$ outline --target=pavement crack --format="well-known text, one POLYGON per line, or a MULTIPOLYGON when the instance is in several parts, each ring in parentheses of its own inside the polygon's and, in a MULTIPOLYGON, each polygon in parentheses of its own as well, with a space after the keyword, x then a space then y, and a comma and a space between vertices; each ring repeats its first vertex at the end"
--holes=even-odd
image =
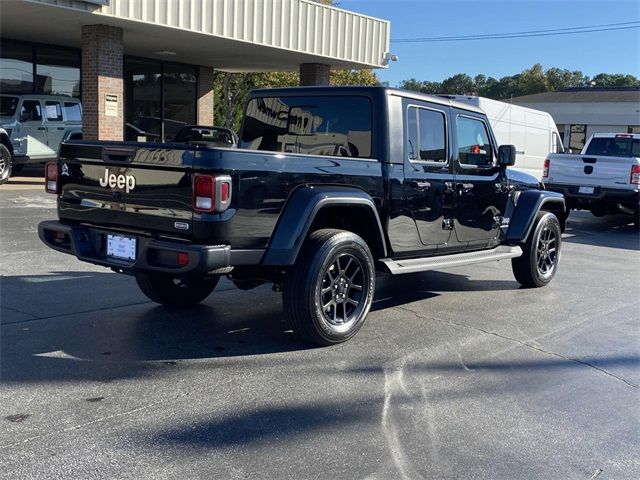
POLYGON ((603 368, 589 362, 575 358, 566 356, 556 352, 545 349, 527 342, 492 331, 478 327, 460 323, 454 321, 422 315, 406 307, 396 306, 395 308, 412 314, 420 318, 437 321, 437 322, 480 332, 484 334, 490 335, 518 344, 521 346, 537 351, 546 355, 554 356, 561 359, 577 363, 591 368, 599 372, 618 380, 631 387, 636 389, 640 389, 640 386, 633 383, 603 368))
POLYGON ((5 305, 4 304, 1 308, 4 310, 8 310, 13 312, 32 317, 32 318, 15 322, 1 324, 5 325, 13 323, 21 323, 25 321, 39 320, 41 318, 40 317, 13 307, 9 307, 5 305))
MULTIPOLYGON (((30 315, 35 318, 22 320, 11 322, 2 323, 1 326, 21 324, 35 321, 55 319, 57 318, 102 311, 111 310, 133 306, 142 305, 152 303, 151 301, 145 301, 141 302, 135 302, 133 303, 93 309, 74 312, 70 312, 62 314, 42 317, 12 309, 19 313, 30 315)), ((11 309, 11 308, 3 306, 3 309, 11 309)))
POLYGON ((92 425, 108 420, 133 414, 153 407, 166 402, 155 402, 130 410, 123 412, 116 413, 86 422, 61 429, 48 432, 48 433, 37 435, 23 439, 23 440, 9 444, 4 445, 0 445, 0 450, 1 450, 25 444, 32 441, 57 435, 67 432, 80 429, 92 425))

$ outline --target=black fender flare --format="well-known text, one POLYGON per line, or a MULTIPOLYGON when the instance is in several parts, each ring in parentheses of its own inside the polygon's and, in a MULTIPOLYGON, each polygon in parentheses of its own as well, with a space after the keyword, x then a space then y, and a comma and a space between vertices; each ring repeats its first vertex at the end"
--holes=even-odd
POLYGON ((386 242, 381 222, 373 199, 364 191, 354 188, 334 186, 309 186, 299 188, 292 193, 285 205, 272 235, 270 243, 262 262, 266 266, 293 265, 316 216, 323 207, 339 205, 362 207, 371 216, 371 220, 375 223, 375 228, 383 256, 387 256, 386 242))
POLYGON ((564 196, 560 193, 537 189, 515 192, 512 196, 505 216, 509 217, 509 225, 505 237, 506 243, 515 243, 526 242, 533 226, 534 219, 540 210, 544 210, 543 206, 553 204, 553 210, 558 210, 565 211, 565 201, 564 196))
POLYGON ((0 129, 0 143, 4 144, 9 150, 12 156, 14 155, 14 149, 8 134, 5 129, 0 129))

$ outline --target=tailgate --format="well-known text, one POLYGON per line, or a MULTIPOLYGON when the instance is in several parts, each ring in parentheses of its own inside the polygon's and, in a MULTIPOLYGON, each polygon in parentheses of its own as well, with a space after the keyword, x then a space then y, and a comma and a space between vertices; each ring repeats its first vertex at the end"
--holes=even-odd
POLYGON ((627 157, 574 155, 562 154, 562 155, 550 155, 548 183, 587 186, 596 186, 614 188, 630 188, 630 173, 633 164, 637 163, 636 159, 627 157))
POLYGON ((192 186, 190 168, 193 164, 193 150, 188 146, 174 145, 170 146, 141 143, 105 142, 77 142, 61 144, 59 157, 61 194, 58 203, 58 213, 61 220, 68 220, 119 229, 165 234, 186 238, 191 238, 192 207, 192 186))

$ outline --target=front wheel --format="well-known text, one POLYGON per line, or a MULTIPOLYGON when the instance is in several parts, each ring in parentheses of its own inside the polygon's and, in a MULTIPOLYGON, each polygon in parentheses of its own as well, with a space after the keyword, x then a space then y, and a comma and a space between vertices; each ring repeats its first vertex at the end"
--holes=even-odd
POLYGON ((13 159, 11 153, 8 148, 4 144, 0 144, 0 184, 3 184, 7 182, 11 176, 13 159))
POLYGON ((526 243, 522 245, 523 255, 512 260, 512 267, 515 278, 523 287, 541 287, 547 285, 555 275, 560 257, 561 245, 561 228, 558 219, 553 213, 542 211, 537 214, 534 222, 533 229, 526 243))
POLYGON ((283 292, 283 301, 285 313, 294 331, 308 341, 322 345, 331 345, 347 341, 355 335, 362 326, 371 306, 375 287, 375 269, 372 255, 365 241, 359 236, 351 232, 332 229, 323 229, 312 233, 306 241, 302 251, 286 280, 283 292))
POLYGON ((162 305, 173 306, 192 306, 196 305, 205 299, 215 288, 219 280, 219 276, 205 277, 175 277, 163 273, 142 271, 144 272, 137 272, 135 276, 137 283, 142 292, 151 300, 162 305))

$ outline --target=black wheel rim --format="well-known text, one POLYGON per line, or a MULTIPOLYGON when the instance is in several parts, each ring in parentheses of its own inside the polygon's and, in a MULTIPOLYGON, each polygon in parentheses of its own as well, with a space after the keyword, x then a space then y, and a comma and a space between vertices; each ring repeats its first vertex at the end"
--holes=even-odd
POLYGON ((343 253, 333 258, 324 273, 319 291, 319 301, 324 319, 334 329, 341 330, 348 329, 360 317, 365 306, 366 300, 365 284, 368 280, 361 262, 357 257, 349 253, 343 253))
POLYGON ((538 272, 542 277, 546 278, 552 275, 555 269, 557 263, 559 252, 559 243, 556 230, 552 228, 549 224, 545 224, 542 229, 539 236, 536 248, 536 264, 538 272))

